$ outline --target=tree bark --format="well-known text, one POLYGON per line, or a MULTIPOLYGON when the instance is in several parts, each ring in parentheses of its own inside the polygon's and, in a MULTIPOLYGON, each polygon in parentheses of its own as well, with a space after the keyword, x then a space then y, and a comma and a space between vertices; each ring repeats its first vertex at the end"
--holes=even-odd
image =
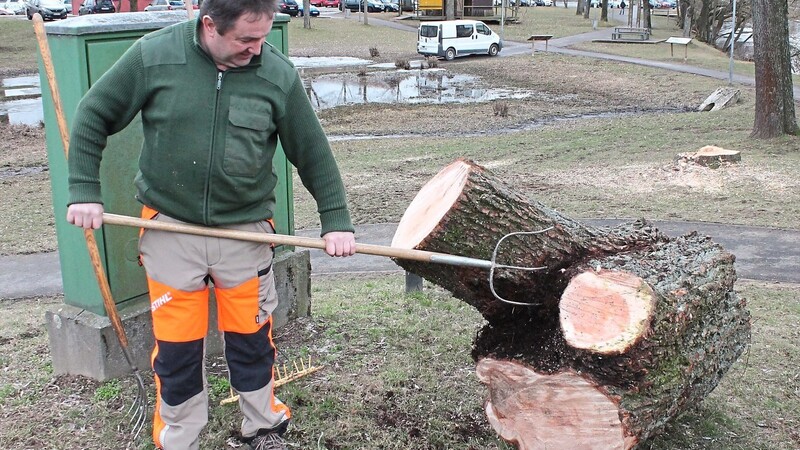
POLYGON ((791 59, 789 47, 788 14, 788 0, 753 0, 752 7, 756 91, 755 118, 751 138, 774 138, 785 134, 797 135, 799 131, 795 116, 793 89, 791 74, 791 59))
POLYGON ((508 237, 496 250, 498 264, 545 268, 539 271, 497 270, 492 281, 498 294, 517 305, 499 299, 490 291, 488 270, 443 266, 411 261, 397 261, 402 267, 449 290, 456 297, 477 308, 487 321, 476 337, 473 350, 480 378, 489 386, 490 398, 485 411, 500 436, 522 448, 635 448, 660 431, 668 421, 701 400, 713 390, 750 341, 750 323, 746 303, 734 292, 734 257, 707 238, 693 234, 671 239, 642 220, 610 229, 589 227, 516 193, 489 172, 469 160, 459 160, 445 168, 423 187, 401 220, 392 245, 490 260, 496 243, 511 232, 547 230, 508 237))

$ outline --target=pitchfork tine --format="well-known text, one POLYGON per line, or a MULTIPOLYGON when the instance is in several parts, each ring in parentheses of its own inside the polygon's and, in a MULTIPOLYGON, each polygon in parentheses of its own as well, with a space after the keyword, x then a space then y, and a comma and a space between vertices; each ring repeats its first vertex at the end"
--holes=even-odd
POLYGON ((138 371, 134 373, 134 375, 137 381, 137 394, 131 407, 133 414, 129 422, 133 424, 133 436, 132 440, 135 440, 144 427, 146 421, 147 399, 146 390, 142 379, 138 371))
POLYGON ((122 351, 124 356, 131 368, 137 384, 137 394, 130 408, 126 414, 130 414, 131 416, 129 423, 133 424, 133 436, 132 440, 135 440, 144 427, 146 421, 147 399, 147 391, 138 368, 134 362, 129 350, 127 346, 122 346, 122 351))
POLYGON ((500 239, 498 241, 493 252, 491 260, 491 267, 489 275, 489 284, 490 290, 494 297, 503 302, 508 304, 520 306, 537 306, 541 303, 528 303, 512 301, 500 296, 495 289, 494 282, 496 269, 507 269, 512 270, 535 271, 544 270, 548 267, 525 267, 509 265, 501 265, 496 263, 497 257, 500 247, 504 240, 512 236, 541 234, 555 228, 552 226, 547 228, 536 231, 526 232, 516 232, 507 234, 500 239))

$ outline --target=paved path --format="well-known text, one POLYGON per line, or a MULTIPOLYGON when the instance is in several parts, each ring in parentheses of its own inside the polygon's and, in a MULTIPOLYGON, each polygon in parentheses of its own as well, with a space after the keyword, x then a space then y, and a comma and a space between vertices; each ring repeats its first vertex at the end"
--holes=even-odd
MULTIPOLYGON (((693 231, 710 236, 727 250, 736 255, 736 267, 739 278, 800 284, 800 230, 786 230, 697 222, 666 222, 654 221, 656 226, 669 235, 678 236, 693 231)), ((56 252, 0 257, 0 300, 60 294, 62 290, 59 261, 56 252)), ((401 268, 388 258, 360 254, 350 258, 330 258, 320 250, 311 250, 312 272, 315 276, 352 273, 383 273, 402 272, 401 268)), ((357 242, 382 245, 390 245, 397 224, 373 224, 357 226, 357 242)), ((622 219, 584 220, 592 226, 611 226, 627 221, 622 219)), ((301 230, 296 233, 301 236, 319 237, 319 230, 301 230)))

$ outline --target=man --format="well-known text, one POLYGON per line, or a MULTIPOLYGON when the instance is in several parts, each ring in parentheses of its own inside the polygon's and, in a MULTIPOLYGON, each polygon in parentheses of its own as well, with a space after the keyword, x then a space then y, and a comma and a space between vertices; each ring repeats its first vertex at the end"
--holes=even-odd
MULTIPOLYGON (((277 0, 204 0, 197 20, 181 23, 150 34, 137 41, 87 93, 78 107, 71 132, 68 222, 83 228, 99 228, 103 221, 98 168, 108 136, 121 130, 141 111, 144 139, 135 185, 145 218, 270 233, 275 231, 268 221, 274 212, 276 179, 271 165, 278 137, 305 185, 316 199, 327 253, 332 256, 349 256, 355 252, 355 242, 341 178, 326 138, 305 93, 299 75, 288 60, 264 40, 272 26, 277 0)), ((147 273, 156 345, 152 356, 157 392, 153 431, 155 446, 164 450, 199 449, 198 436, 207 422, 207 397, 203 377, 203 348, 207 325, 209 284, 213 284, 218 302, 219 327, 223 331, 231 384, 240 396, 243 441, 258 449, 284 448, 282 437, 291 415, 288 407, 273 396, 272 367, 276 351, 271 339, 272 313, 277 303, 272 269, 272 250, 269 245, 200 237, 150 230, 140 236, 140 254, 147 273)))

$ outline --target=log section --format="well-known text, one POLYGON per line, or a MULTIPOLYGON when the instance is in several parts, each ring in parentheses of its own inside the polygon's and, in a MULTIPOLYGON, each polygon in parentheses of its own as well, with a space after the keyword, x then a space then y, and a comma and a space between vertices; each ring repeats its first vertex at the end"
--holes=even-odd
POLYGON ((500 435, 522 448, 637 448, 662 429, 666 423, 710 393, 750 342, 750 318, 745 301, 734 292, 734 257, 712 241, 694 233, 670 239, 643 220, 609 229, 588 227, 516 192, 472 161, 459 160, 444 169, 419 192, 401 221, 392 245, 490 260, 496 242, 511 232, 551 229, 542 233, 514 236, 499 249, 497 263, 519 266, 543 266, 547 269, 535 272, 502 269, 494 280, 499 294, 511 300, 537 304, 525 307, 506 304, 493 296, 488 287, 488 271, 397 260, 402 267, 441 286, 479 310, 487 322, 476 336, 472 354, 478 364, 478 376, 488 385, 490 396, 485 412, 500 435))
MULTIPOLYGON (((497 263, 529 267, 547 267, 544 271, 497 270, 494 282, 499 295, 513 301, 525 303, 557 302, 558 296, 568 280, 563 280, 560 271, 591 255, 602 255, 643 246, 667 238, 648 225, 609 230, 590 227, 573 220, 542 204, 528 199, 509 188, 496 177, 472 161, 461 159, 447 166, 422 188, 401 219, 392 243, 393 247, 426 250, 489 260, 502 237, 513 233, 551 229, 540 234, 517 235, 506 240, 498 251, 497 263)), ((508 315, 519 309, 501 302, 494 297, 489 289, 488 272, 480 269, 451 267, 443 269, 426 263, 396 260, 402 267, 445 288, 480 311, 487 320, 505 322, 508 315)))

